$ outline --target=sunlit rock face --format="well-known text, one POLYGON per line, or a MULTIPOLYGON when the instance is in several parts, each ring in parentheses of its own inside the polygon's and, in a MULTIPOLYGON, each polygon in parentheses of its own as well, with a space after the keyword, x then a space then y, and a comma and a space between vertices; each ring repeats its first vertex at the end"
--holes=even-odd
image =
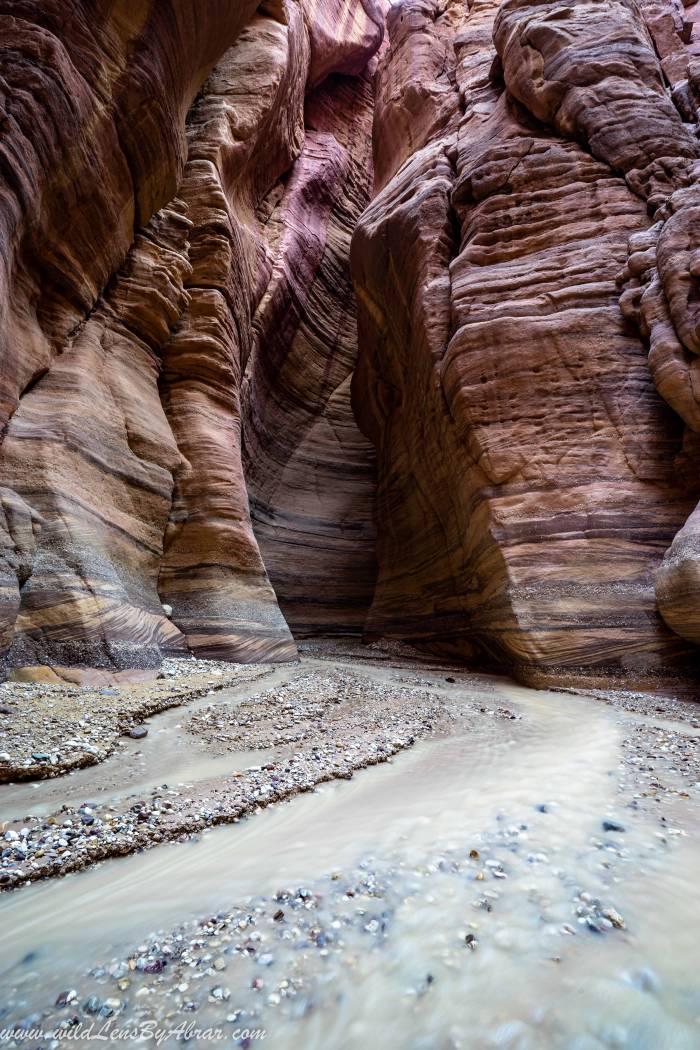
POLYGON ((411 636, 466 657, 489 658, 529 681, 570 681, 620 674, 631 680, 653 679, 693 664, 692 649, 678 635, 698 642, 698 525, 692 517, 663 557, 697 501, 699 473, 694 370, 693 198, 698 150, 693 114, 681 112, 675 100, 695 98, 692 77, 679 89, 687 31, 681 9, 662 4, 525 2, 399 0, 388 16, 389 41, 376 88, 374 144, 378 194, 360 222, 353 241, 352 266, 359 301, 360 357, 354 380, 354 403, 361 426, 377 446, 379 483, 377 506, 379 578, 367 626, 370 633, 411 636), (635 292, 620 303, 621 286, 630 268, 635 292), (656 53, 663 35, 668 54, 656 53))
POLYGON ((671 0, 416 0, 112 1, 0 0, 0 648, 5 668, 144 670, 170 652, 244 661, 295 659, 295 636, 322 633, 396 637, 509 670, 527 681, 565 683, 622 676, 632 684, 693 672, 700 641, 700 326, 699 55, 693 36, 694 10, 671 0))

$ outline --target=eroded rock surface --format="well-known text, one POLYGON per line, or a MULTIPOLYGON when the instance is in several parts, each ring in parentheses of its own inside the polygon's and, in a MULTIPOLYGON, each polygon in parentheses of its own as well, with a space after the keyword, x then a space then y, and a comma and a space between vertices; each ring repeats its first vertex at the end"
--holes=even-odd
POLYGON ((0 648, 8 670, 76 678, 76 666, 116 672, 158 667, 165 652, 247 662, 295 659, 294 634, 349 633, 396 637, 503 667, 533 682, 625 677, 634 682, 693 672, 700 640, 700 441, 699 189, 700 46, 693 38, 696 9, 673 0, 396 0, 276 0, 198 5, 191 0, 98 4, 0 0, 2 135, 0 139, 0 504, 0 648))
POLYGON ((271 281, 254 319, 254 351, 248 365, 245 393, 245 467, 256 534, 285 616, 296 633, 361 631, 372 596, 375 574, 373 510, 374 450, 356 427, 350 404, 350 380, 357 355, 356 303, 349 270, 350 237, 370 197, 372 181, 372 86, 368 75, 352 78, 333 77, 306 98, 306 141, 285 190, 266 223, 267 245, 275 260, 271 281))
MULTIPOLYGON (((263 301, 281 300, 260 327, 251 384, 267 369, 265 421, 278 435, 287 427, 283 467, 298 454, 307 462, 306 483, 318 489, 334 485, 334 471, 348 490, 344 501, 330 491, 327 509, 312 517, 311 531, 333 534, 332 572, 352 579, 345 604, 355 630, 372 595, 372 452, 355 428, 341 388, 353 369, 356 339, 348 259, 350 233, 371 192, 371 89, 367 66, 382 38, 384 20, 372 1, 316 0, 207 5, 206 13, 190 2, 118 4, 94 11, 76 1, 67 20, 55 4, 2 5, 6 180, 2 201, 4 379, 5 429, 0 466, 7 518, 2 607, 5 661, 10 667, 91 665, 119 669, 159 665, 163 653, 185 651, 232 660, 295 659, 296 649, 267 574, 251 524, 242 460, 241 388, 255 339, 254 319, 263 301), (304 375, 303 345, 282 373, 271 327, 280 310, 292 314, 300 258, 306 265, 295 325, 310 330, 323 315, 322 331, 315 333, 317 366, 304 375), (279 210, 311 225, 290 242, 266 231, 279 210), (290 385, 305 389, 308 401, 301 421, 283 420, 290 385), (335 446, 345 442, 360 465, 347 464, 335 446), (360 535, 358 552, 347 538, 360 535), (360 510, 347 506, 357 493, 360 510), (361 146, 351 157, 350 139, 361 146)), ((319 610, 345 626, 344 609, 319 610)))
POLYGON ((485 655, 530 680, 570 680, 618 672, 634 678, 666 673, 688 660, 688 649, 657 614, 653 575, 698 495, 697 450, 657 395, 645 348, 620 307, 616 279, 626 263, 629 238, 648 235, 649 214, 676 185, 693 179, 698 140, 675 107, 642 14, 634 3, 446 3, 404 0, 388 14, 389 47, 377 87, 374 163, 383 187, 359 223, 352 250, 360 310, 360 359, 354 382, 357 417, 378 448, 378 584, 367 628, 449 647, 464 656, 485 655))

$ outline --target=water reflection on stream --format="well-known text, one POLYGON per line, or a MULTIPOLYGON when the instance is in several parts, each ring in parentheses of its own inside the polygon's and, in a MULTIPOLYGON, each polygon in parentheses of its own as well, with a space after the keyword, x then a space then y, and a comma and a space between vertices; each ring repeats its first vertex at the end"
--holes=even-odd
MULTIPOLYGON (((700 877, 700 850, 695 832, 699 790, 686 801, 632 800, 637 789, 621 766, 621 738, 633 718, 591 700, 527 689, 484 678, 483 693, 523 715, 518 721, 483 718, 477 730, 422 742, 390 763, 267 810, 241 824, 209 831, 196 843, 168 845, 56 881, 38 884, 0 898, 0 981, 15 1012, 27 1014, 77 982, 92 961, 119 958, 153 931, 251 899, 263 904, 277 889, 302 887, 319 895, 317 923, 329 932, 329 951, 304 953, 278 922, 268 935, 273 962, 262 970, 255 959, 229 958, 224 982, 234 1004, 263 1020, 269 1048, 360 1048, 375 1040, 382 1048, 503 1047, 533 1050, 593 1050, 597 1047, 697 1050, 700 1045, 700 877), (585 921, 590 899, 624 917, 625 927, 596 933, 585 921), (302 973, 304 996, 280 1000, 276 990, 292 971, 302 973), (347 886, 369 879, 382 893, 347 897, 347 886), (605 819, 622 823, 623 833, 603 832, 605 819), (251 974, 264 973, 264 990, 251 989, 251 974), (379 914, 379 931, 364 919, 379 914), (667 828, 691 833, 668 836, 667 828)), ((476 695, 474 687, 446 686, 442 677, 423 676, 453 704, 476 695)), ((197 1014, 198 1023, 221 1020, 228 1011, 204 998, 197 1014)), ((402 672, 367 666, 367 676, 386 679, 402 672)))

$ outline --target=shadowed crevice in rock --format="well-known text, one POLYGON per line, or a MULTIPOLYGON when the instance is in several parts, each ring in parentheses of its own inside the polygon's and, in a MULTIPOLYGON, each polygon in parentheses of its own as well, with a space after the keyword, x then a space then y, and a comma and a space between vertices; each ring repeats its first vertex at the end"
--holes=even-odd
POLYGON ((542 0, 398 0, 266 0, 260 5, 140 0, 93 6, 24 0, 20 9, 0 0, 3 138, 0 144, 0 485, 3 495, 0 637, 9 669, 92 665, 114 671, 156 667, 171 650, 236 661, 295 659, 294 632, 397 637, 509 670, 532 683, 622 677, 635 684, 693 672, 700 632, 698 553, 700 290, 697 114, 700 76, 689 14, 674 0, 542 0))
POLYGON ((273 263, 272 278, 254 320, 255 340, 246 378, 244 421, 245 468, 256 535, 281 606, 295 634, 324 633, 338 634, 361 633, 372 597, 375 576, 374 485, 374 450, 356 427, 350 404, 350 379, 357 357, 356 301, 349 271, 350 237, 361 213, 369 202, 372 180, 371 135, 373 92, 368 74, 355 77, 334 75, 307 97, 305 108, 306 143, 264 228, 273 263))

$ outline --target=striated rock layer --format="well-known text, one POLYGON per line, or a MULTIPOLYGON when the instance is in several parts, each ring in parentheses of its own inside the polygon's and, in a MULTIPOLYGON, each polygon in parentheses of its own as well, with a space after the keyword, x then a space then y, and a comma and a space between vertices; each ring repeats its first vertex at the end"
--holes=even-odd
POLYGON ((698 449, 656 391, 645 347, 620 304, 617 279, 626 262, 630 238, 649 236, 649 212, 693 174, 698 147, 693 129, 681 121, 641 12, 634 2, 525 2, 402 0, 388 14, 389 46, 377 86, 374 139, 378 194, 361 220, 353 242, 352 261, 360 308, 360 359, 353 383, 357 418, 378 449, 378 583, 368 623, 369 632, 407 637, 509 667, 527 681, 570 681, 620 674, 637 681, 693 667, 693 651, 660 617, 653 585, 657 571, 664 618, 674 627, 664 604, 664 554, 698 498, 698 449))
POLYGON ((700 635, 700 146, 700 45, 693 38, 697 7, 670 0, 273 0, 0 1, 0 658, 7 669, 99 667, 116 672, 157 667, 166 651, 245 661, 295 659, 293 634, 348 633, 397 637, 508 669, 529 682, 595 680, 617 675, 634 684, 695 673, 700 635))
MULTIPOLYGON (((311 627, 359 626, 358 602, 370 603, 372 459, 348 412, 347 383, 357 349, 347 260, 350 233, 369 196, 371 169, 368 157, 372 94, 365 68, 382 40, 383 21, 371 0, 281 0, 277 2, 197 5, 186 0, 88 5, 74 0, 67 18, 64 5, 28 1, 1 5, 3 95, 0 308, 4 426, 0 465, 3 510, 2 641, 6 665, 157 667, 163 652, 181 651, 239 660, 295 658, 295 646, 268 577, 252 527, 242 461, 241 387, 255 341, 251 381, 284 413, 293 384, 307 391, 303 419, 285 420, 268 407, 263 420, 274 432, 290 425, 279 467, 293 472, 292 459, 317 489, 342 483, 347 494, 330 493, 302 539, 321 548, 316 571, 348 579, 346 600, 307 615, 311 627), (270 193, 291 217, 309 192, 322 188, 332 167, 336 175, 323 203, 308 202, 317 251, 268 233, 270 193), (307 264, 287 369, 274 374, 283 348, 272 346, 274 311, 256 328, 253 322, 262 300, 280 297, 285 311, 297 294, 294 257, 307 264), (325 317, 313 335, 316 367, 303 378, 305 340, 313 326, 312 309, 325 317), (363 133, 362 151, 350 162, 348 141, 363 133)), ((265 494, 266 515, 295 513, 282 484, 265 494)), ((295 575, 305 572, 310 554, 300 556, 295 575)))
POLYGON ((306 142, 289 180, 269 218, 266 225, 267 244, 275 259, 272 278, 254 321, 254 349, 248 367, 245 395, 245 471, 252 502, 253 524, 283 612, 295 633, 362 631, 373 590, 375 575, 373 509, 374 449, 356 427, 350 404, 350 379, 357 354, 356 304, 349 271, 350 239, 360 215, 370 200, 372 164, 371 155, 372 91, 368 75, 351 79, 333 77, 306 99, 306 142))

